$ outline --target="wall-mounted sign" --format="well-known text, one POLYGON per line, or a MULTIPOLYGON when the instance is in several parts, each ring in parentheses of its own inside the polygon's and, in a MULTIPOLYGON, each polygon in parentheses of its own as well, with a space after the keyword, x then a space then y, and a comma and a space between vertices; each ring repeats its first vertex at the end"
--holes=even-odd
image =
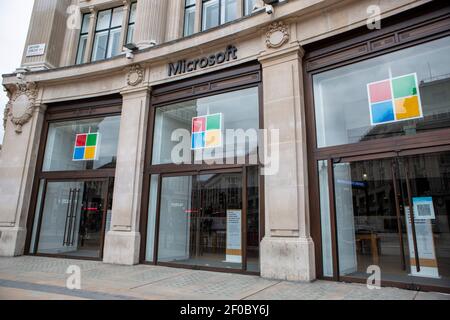
POLYGON ((97 157, 98 147, 100 137, 100 133, 87 133, 85 134, 77 134, 75 144, 73 156, 73 161, 89 161, 96 160, 97 157))
POLYGON ((223 118, 221 113, 215 114, 192 118, 192 138, 191 146, 192 150, 199 150, 204 149, 222 147, 222 122, 223 118))
POLYGON ((242 210, 227 210, 227 219, 226 242, 226 262, 233 263, 242 263, 242 241, 241 237, 242 233, 242 210))
POLYGON ((413 208, 415 219, 426 219, 431 220, 436 219, 435 216, 433 201, 432 197, 417 197, 413 198, 413 208))
POLYGON ((199 69, 202 69, 227 62, 232 59, 234 60, 238 58, 237 53, 238 49, 234 46, 230 45, 224 51, 197 59, 191 60, 180 60, 175 63, 169 63, 168 69, 168 73, 169 77, 171 76, 178 75, 195 71, 199 69))
POLYGON ((39 56, 44 55, 46 46, 45 42, 44 44, 38 44, 30 45, 27 47, 26 56, 27 57, 39 56))
POLYGON ((367 84, 369 100, 371 124, 376 125, 414 119, 423 117, 417 74, 416 73, 367 84))

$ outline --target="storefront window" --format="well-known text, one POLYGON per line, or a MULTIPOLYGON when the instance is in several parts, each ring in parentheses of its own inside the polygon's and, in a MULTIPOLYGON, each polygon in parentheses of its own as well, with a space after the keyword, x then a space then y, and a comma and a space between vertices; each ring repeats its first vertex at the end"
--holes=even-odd
POLYGON ((115 168, 120 122, 120 116, 107 117, 84 120, 77 120, 51 123, 49 127, 43 167, 43 172, 54 171, 73 171, 94 169, 115 168))
MULTIPOLYGON (((192 122, 194 118, 211 115, 219 115, 223 124, 222 133, 223 143, 208 155, 210 159, 221 159, 228 155, 241 157, 247 154, 253 154, 257 153, 257 129, 259 129, 259 110, 258 87, 227 93, 179 103, 170 106, 160 107, 156 108, 153 153, 153 165, 174 163, 172 156, 172 152, 176 146, 180 144, 179 140, 172 141, 172 135, 176 130, 183 129, 190 134, 192 130, 192 122), (226 130, 240 130, 246 131, 250 129, 245 138, 248 144, 242 144, 236 139, 227 141, 226 130)), ((195 151, 195 158, 198 159, 200 153, 195 151)), ((189 151, 191 146, 189 140, 187 144, 189 151)))
POLYGON ((314 90, 317 142, 318 148, 347 144, 393 136, 410 135, 437 129, 450 127, 450 37, 442 39, 384 55, 368 60, 315 75, 313 79, 314 85, 314 90))

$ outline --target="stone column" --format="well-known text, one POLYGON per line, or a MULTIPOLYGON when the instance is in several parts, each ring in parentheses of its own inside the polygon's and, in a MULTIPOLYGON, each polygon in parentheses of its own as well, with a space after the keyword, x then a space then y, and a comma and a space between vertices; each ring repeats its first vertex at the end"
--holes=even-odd
POLYGON ((90 10, 90 15, 89 30, 86 48, 85 52, 84 61, 86 63, 91 61, 93 47, 94 43, 96 26, 97 22, 97 10, 93 6, 89 8, 90 10))
POLYGON ((170 41, 178 39, 182 37, 184 17, 184 0, 168 0, 167 18, 166 29, 166 41, 170 41))
POLYGON ((22 61, 22 66, 34 70, 39 70, 59 67, 61 58, 66 53, 63 53, 63 45, 66 32, 67 15, 66 10, 70 4, 70 0, 35 0, 30 23, 22 61), (26 52, 29 45, 41 45, 45 45, 45 50, 41 55, 27 56, 26 52))
MULTIPOLYGON (((104 262, 109 263, 127 265, 131 265, 139 263, 140 241, 141 237, 139 231, 140 212, 145 155, 145 149, 150 93, 147 87, 137 89, 129 88, 122 92, 123 101, 120 128, 118 154, 113 199, 111 231, 107 233, 105 241, 104 262)), ((139 76, 135 74, 129 77, 135 84, 139 76)))
POLYGON ((154 41, 158 44, 162 44, 165 40, 165 34, 168 0, 141 0, 137 2, 137 11, 136 22, 135 39, 136 45, 141 49, 146 48, 151 46, 151 42, 154 41))
POLYGON ((279 129, 280 142, 270 141, 266 148, 269 154, 279 151, 279 170, 273 175, 265 175, 265 197, 266 233, 261 245, 261 273, 263 277, 274 279, 297 281, 311 281, 315 279, 314 245, 310 233, 308 190, 307 144, 302 69, 303 50, 297 42, 286 44, 289 37, 286 28, 279 28, 275 25, 275 31, 267 34, 268 48, 259 58, 262 65, 264 84, 264 121, 265 129, 279 129), (276 42, 274 47, 270 43, 271 38, 276 42))
POLYGON ((38 148, 41 137, 44 118, 45 107, 37 102, 38 90, 34 83, 23 83, 10 87, 10 101, 6 107, 4 121, 5 133, 2 150, 0 156, 0 256, 16 256, 23 255, 27 231, 26 229, 33 182, 36 166, 38 148))

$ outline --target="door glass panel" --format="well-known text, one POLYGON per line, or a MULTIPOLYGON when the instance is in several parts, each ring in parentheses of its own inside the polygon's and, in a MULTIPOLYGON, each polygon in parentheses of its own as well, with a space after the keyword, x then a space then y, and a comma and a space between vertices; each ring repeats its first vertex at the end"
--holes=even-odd
POLYGON ((450 287, 450 156, 450 152, 429 154, 406 157, 400 159, 401 168, 400 172, 405 215, 409 217, 407 227, 410 258, 407 262, 411 269, 414 283, 421 285, 432 285, 450 287), (417 248, 419 262, 419 266, 416 265, 416 259, 415 248, 417 248), (415 247, 413 235, 415 230, 416 242, 415 247), (413 216, 409 215, 412 210, 413 216))
POLYGON ((247 210, 247 271, 258 272, 260 271, 259 247, 260 239, 260 225, 259 184, 259 167, 252 167, 247 170, 247 210))
POLYGON ((213 174, 194 176, 166 177, 162 180, 159 239, 158 250, 158 261, 189 265, 242 269, 242 175, 238 173, 228 173, 226 174, 213 174))
POLYGON ((406 280, 410 268, 403 262, 409 260, 404 225, 404 216, 399 216, 396 207, 396 198, 391 159, 377 160, 336 164, 334 168, 336 213, 338 244, 339 264, 340 275, 366 278, 368 277, 367 268, 373 265, 381 267, 382 279, 389 280, 406 280))
POLYGON ((73 182, 48 182, 45 197, 39 236, 38 248, 37 253, 44 254, 57 254, 78 257, 100 258, 101 250, 103 239, 103 231, 105 208, 105 196, 107 193, 108 184, 103 181, 93 181, 83 182, 75 181, 73 182))

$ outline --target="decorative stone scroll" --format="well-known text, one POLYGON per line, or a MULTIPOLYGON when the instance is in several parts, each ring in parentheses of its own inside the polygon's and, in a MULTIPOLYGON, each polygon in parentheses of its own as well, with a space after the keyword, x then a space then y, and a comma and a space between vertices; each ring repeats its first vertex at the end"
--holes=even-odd
POLYGON ((128 68, 127 79, 127 84, 130 86, 136 86, 140 84, 144 79, 144 69, 141 65, 137 64, 135 64, 128 68))
POLYGON ((36 100, 38 95, 38 91, 37 84, 33 82, 27 83, 19 83, 15 84, 12 91, 7 91, 8 93, 9 102, 7 104, 4 113, 4 123, 3 123, 5 130, 8 118, 15 127, 15 132, 21 135, 23 126, 29 122, 32 119, 35 109, 40 107, 36 105, 36 100))
POLYGON ((288 26, 287 26, 282 22, 275 22, 270 25, 268 30, 266 34, 266 46, 269 48, 279 48, 289 41, 290 38, 288 26))

